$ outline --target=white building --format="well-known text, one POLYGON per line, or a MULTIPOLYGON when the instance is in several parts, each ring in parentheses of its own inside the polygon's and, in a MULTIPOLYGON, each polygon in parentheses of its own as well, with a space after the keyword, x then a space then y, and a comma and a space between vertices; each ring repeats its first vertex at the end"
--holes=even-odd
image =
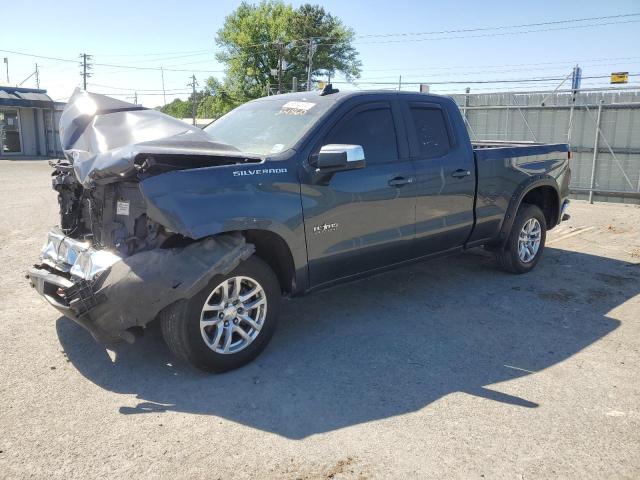
POLYGON ((65 103, 54 102, 47 94, 45 90, 5 86, 0 86, 0 159, 21 158, 41 158, 62 156, 62 149, 60 143, 58 127, 60 116, 65 103))

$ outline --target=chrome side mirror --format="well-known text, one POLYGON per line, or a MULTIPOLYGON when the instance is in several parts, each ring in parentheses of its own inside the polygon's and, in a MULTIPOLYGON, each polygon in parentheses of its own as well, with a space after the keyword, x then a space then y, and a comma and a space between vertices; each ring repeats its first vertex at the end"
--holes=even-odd
POLYGON ((359 145, 337 144, 329 144, 321 147, 314 164, 318 173, 328 173, 358 169, 365 167, 365 157, 363 148, 359 145))

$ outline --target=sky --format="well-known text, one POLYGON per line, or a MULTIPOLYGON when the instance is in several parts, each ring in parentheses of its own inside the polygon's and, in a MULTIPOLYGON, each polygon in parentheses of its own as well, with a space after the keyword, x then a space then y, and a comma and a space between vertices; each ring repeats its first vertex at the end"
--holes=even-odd
MULTIPOLYGON (((397 88, 401 75, 403 90, 417 90, 420 83, 427 83, 433 93, 462 93, 467 85, 473 92, 556 88, 560 80, 512 83, 469 83, 476 81, 559 78, 568 75, 575 64, 582 66, 584 76, 607 76, 612 72, 627 71, 631 74, 629 86, 640 86, 640 16, 624 17, 513 28, 491 28, 640 13, 640 0, 576 1, 438 1, 325 0, 317 2, 355 31, 355 44, 363 64, 361 79, 354 84, 341 83, 333 86, 343 89, 397 88)), ((80 67, 73 62, 83 52, 93 55, 94 66, 88 89, 132 102, 137 90, 138 102, 151 108, 164 102, 161 70, 153 70, 163 66, 166 102, 188 96, 190 75, 194 73, 201 86, 209 76, 223 78, 224 66, 215 61, 215 36, 226 18, 240 3, 229 1, 134 1, 112 0, 104 2, 32 0, 27 2, 9 2, 1 8, 3 20, 0 29, 0 57, 8 57, 10 84, 35 88, 34 64, 39 64, 40 84, 55 100, 65 101, 81 82, 80 67), (56 60, 23 55, 14 52, 60 59, 56 60)), ((607 77, 583 80, 583 87, 608 87, 607 77)), ((0 72, 0 84, 6 83, 5 70, 0 72)), ((294 6, 307 2, 292 1, 294 6)))

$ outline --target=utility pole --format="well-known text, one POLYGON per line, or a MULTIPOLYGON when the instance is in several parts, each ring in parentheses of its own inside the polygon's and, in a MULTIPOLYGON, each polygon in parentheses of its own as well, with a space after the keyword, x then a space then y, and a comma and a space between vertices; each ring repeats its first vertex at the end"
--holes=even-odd
POLYGON ((17 85, 17 86, 21 86, 22 85, 28 80, 32 77, 36 76, 36 82, 38 82, 38 89, 39 87, 38 72, 38 68, 36 63, 36 70, 33 72, 21 82, 18 84, 17 85))
POLYGON ((280 94, 282 93, 282 67, 284 51, 284 44, 280 39, 277 43, 278 55, 278 89, 277 93, 280 94))
POLYGON ((93 75, 89 71, 92 67, 90 63, 92 56, 85 53, 83 53, 79 55, 82 60, 81 64, 80 64, 82 68, 81 75, 83 78, 83 88, 86 92, 87 86, 87 78, 93 75))
POLYGON ((166 95, 164 77, 164 73, 162 65, 161 68, 162 83, 163 97, 163 106, 166 106, 166 95))
POLYGON ((37 89, 40 89, 40 85, 39 72, 38 64, 36 62, 35 67, 35 77, 36 85, 37 89))
POLYGON ((292 80, 292 90, 293 92, 297 92, 298 90, 298 84, 297 77, 293 77, 292 80))
POLYGON ((195 75, 196 74, 192 74, 191 81, 192 82, 186 85, 192 87, 192 123, 195 127, 196 123, 196 89, 197 81, 195 75))
POLYGON ((315 54, 316 46, 314 43, 313 38, 310 38, 308 48, 308 61, 307 84, 307 91, 311 91, 312 64, 313 56, 315 54))
POLYGON ((402 77, 400 74, 399 76, 398 91, 401 91, 402 85, 402 77))
POLYGON ((6 66, 6 81, 8 85, 10 83, 9 76, 9 68, 8 57, 4 57, 4 62, 6 66))
POLYGON ((128 99, 132 99, 134 103, 134 105, 138 105, 138 98, 137 91, 135 91, 134 94, 134 96, 130 97, 125 97, 128 99))

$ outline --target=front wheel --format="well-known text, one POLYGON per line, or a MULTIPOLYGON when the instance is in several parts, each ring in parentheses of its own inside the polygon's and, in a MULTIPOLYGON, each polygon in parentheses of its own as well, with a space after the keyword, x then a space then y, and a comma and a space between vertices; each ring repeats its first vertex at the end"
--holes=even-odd
POLYGON ((253 360, 267 345, 275 330, 278 314, 281 294, 277 277, 269 266, 258 257, 252 256, 227 275, 216 275, 204 289, 185 302, 177 302, 160 313, 161 328, 165 341, 174 355, 205 371, 222 372, 237 368, 253 360))
POLYGON ((544 249, 546 237, 546 221, 543 213, 538 206, 523 203, 519 208, 508 238, 503 248, 496 252, 496 257, 502 268, 510 272, 519 274, 531 271, 537 264, 544 249))

